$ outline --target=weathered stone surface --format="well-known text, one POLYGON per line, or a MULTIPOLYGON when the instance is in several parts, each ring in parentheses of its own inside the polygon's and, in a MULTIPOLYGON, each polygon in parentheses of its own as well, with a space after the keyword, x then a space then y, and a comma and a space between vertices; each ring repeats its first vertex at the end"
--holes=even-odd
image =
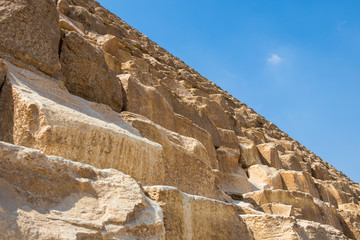
MULTIPOLYGON (((92 0, 4 0, 0 1, 0 54, 0 96, 0 140, 42 150, 47 154, 55 155, 102 168, 117 168, 149 188, 149 193, 164 209, 165 234, 158 207, 142 194, 141 189, 136 183, 132 184, 129 177, 112 170, 87 170, 95 168, 54 157, 41 157, 52 164, 37 168, 44 160, 17 171, 18 167, 10 167, 8 160, 0 157, 0 162, 8 164, 0 170, 0 179, 7 178, 12 181, 0 181, 0 239, 164 239, 190 239, 345 239, 341 231, 349 238, 359 238, 359 221, 360 186, 300 144, 245 104, 239 101, 136 30, 92 0), (60 171, 46 175, 53 168, 54 158, 60 171), (150 187, 159 184, 174 187, 150 187), (123 121, 122 117, 133 124, 135 128, 123 121), (205 196, 213 199, 189 195, 187 193, 205 196), (126 185, 132 189, 120 188, 126 185), (106 217, 96 218, 104 213, 106 217)), ((36 161, 18 153, 19 165, 36 161)), ((15 150, 30 152, 35 150, 15 150)))
POLYGON ((215 176, 211 168, 211 164, 207 155, 206 149, 204 147, 200 142, 192 138, 183 136, 163 128, 144 117, 130 112, 122 112, 121 115, 123 119, 129 123, 139 131, 141 135, 154 142, 161 144, 164 150, 164 159, 165 173, 164 184, 167 185, 174 186, 187 193, 205 196, 213 198, 222 198, 221 193, 217 192, 217 186, 215 176))
POLYGON ((197 102, 196 98, 191 98, 181 99, 177 98, 174 102, 173 100, 174 105, 173 108, 175 112, 179 114, 184 116, 192 121, 199 126, 203 128, 210 133, 213 142, 215 146, 219 146, 218 147, 222 145, 222 139, 216 126, 211 120, 204 112, 203 110, 203 106, 197 104, 197 102))
POLYGON ((88 31, 92 31, 101 34, 105 34, 107 33, 107 29, 105 25, 102 21, 101 18, 94 14, 89 11, 86 7, 87 6, 68 5, 66 12, 66 15, 72 19, 82 23, 84 25, 85 31, 90 32, 88 31))
POLYGON ((282 167, 285 169, 289 170, 302 171, 303 171, 303 168, 301 164, 303 161, 301 157, 295 153, 291 153, 289 154, 283 154, 279 155, 282 167))
POLYGON ((163 151, 160 145, 141 137, 136 129, 123 121, 118 114, 105 105, 89 102, 70 94, 60 82, 14 66, 9 64, 6 89, 2 91, 0 96, 1 100, 0 105, 1 115, 8 116, 5 123, 0 125, 2 128, 0 138, 16 144, 41 150, 50 155, 55 155, 76 161, 87 163, 100 168, 114 168, 122 171, 145 184, 159 184, 163 182, 164 174, 163 151))
POLYGON ((70 93, 86 99, 90 101, 106 104, 116 111, 121 111, 123 106, 122 87, 120 82, 106 64, 103 52, 96 46, 87 41, 76 32, 66 32, 63 37, 60 52, 60 59, 62 67, 62 73, 65 79, 65 85, 70 93))
POLYGON ((6 79, 7 71, 7 65, 1 58, 0 61, 0 91, 6 79))
MULTIPOLYGON (((316 222, 324 224, 330 225, 342 231, 343 229, 341 225, 340 220, 337 214, 336 208, 313 197, 309 194, 304 193, 295 191, 281 190, 277 189, 275 190, 265 190, 248 193, 243 195, 244 200, 258 206, 260 210, 264 204, 265 206, 270 203, 278 203, 288 205, 292 205, 293 208, 291 212, 291 216, 302 219, 316 222)), ((269 209, 267 207, 263 210, 269 209)))
POLYGON ((343 223, 344 233, 348 236, 353 239, 360 239, 360 209, 359 205, 355 204, 347 203, 349 204, 343 204, 339 206, 340 214, 343 221, 343 223))
POLYGON ((59 13, 59 24, 60 28, 68 31, 72 31, 76 32, 81 35, 84 35, 84 28, 82 24, 71 19, 66 16, 60 12, 59 13))
POLYGON ((330 226, 308 221, 296 219, 292 217, 277 216, 265 215, 252 215, 241 215, 241 218, 245 221, 247 225, 250 229, 253 234, 255 239, 264 239, 281 240, 285 239, 294 240, 306 239, 311 240, 317 240, 321 239, 328 240, 341 240, 339 239, 347 240, 348 238, 340 231, 330 226))
POLYGON ((319 194, 315 185, 314 181, 311 176, 311 175, 305 172, 292 171, 288 171, 280 170, 280 174, 283 182, 284 188, 288 190, 299 191, 311 194, 312 196, 316 198, 320 198, 319 194))
POLYGON ((229 118, 229 116, 223 108, 218 102, 214 101, 209 98, 201 98, 202 101, 198 101, 204 105, 204 112, 214 123, 217 127, 225 129, 231 129, 231 124, 229 118))
POLYGON ((133 59, 132 54, 131 56, 132 50, 125 45, 125 44, 120 41, 120 39, 112 35, 108 34, 98 39, 97 43, 101 46, 105 54, 105 60, 110 69, 117 74, 123 73, 122 72, 122 63, 128 62, 129 61, 133 59))
POLYGON ((272 167, 279 168, 277 169, 282 168, 282 166, 277 149, 276 150, 276 145, 271 143, 266 143, 258 145, 257 146, 257 147, 259 151, 266 161, 266 164, 272 167))
POLYGON ((194 138, 201 142, 206 149, 213 169, 217 169, 219 168, 218 164, 218 160, 216 158, 216 151, 210 134, 204 129, 200 127, 187 118, 181 115, 177 114, 175 114, 175 118, 177 130, 176 132, 177 132, 182 135, 189 137, 194 138))
POLYGON ((241 153, 240 162, 243 168, 248 167, 255 164, 262 164, 261 158, 258 150, 254 142, 248 139, 241 137, 238 138, 240 145, 241 149, 241 153))
POLYGON ((253 189, 249 182, 246 174, 239 164, 239 150, 236 152, 233 151, 233 149, 229 149, 222 147, 216 150, 217 154, 217 158, 219 161, 219 166, 221 177, 221 181, 222 187, 225 192, 230 195, 235 194, 240 194, 253 191, 253 189))
POLYGON ((50 0, 36 1, 38 0, 2 0, 0 6, 0 50, 6 52, 23 61, 36 67, 46 73, 52 75, 60 69, 59 56, 58 56, 60 37, 58 18, 58 14, 54 1, 50 0))
POLYGON ((125 91, 126 102, 125 103, 125 110, 139 114, 147 118, 161 126, 169 130, 176 131, 176 125, 175 114, 172 108, 168 103, 158 92, 154 87, 147 86, 143 85, 140 81, 128 74, 118 76, 121 81, 125 91))
POLYGON ((234 205, 215 200, 202 197, 185 194, 173 187, 157 186, 147 187, 145 189, 150 198, 156 202, 161 206, 164 215, 165 235, 166 239, 219 239, 254 239, 247 227, 239 216, 242 212, 241 208, 234 205))
POLYGON ((160 207, 145 196, 140 187, 131 177, 115 170, 100 170, 90 166, 74 162, 58 157, 50 157, 41 152, 0 142, 0 237, 10 239, 136 239, 164 239, 163 216, 160 207))
POLYGON ((312 176, 318 179, 325 180, 331 180, 331 176, 330 176, 329 172, 323 164, 318 162, 314 162, 316 163, 312 163, 311 166, 312 176))
POLYGON ((247 173, 249 177, 249 182, 257 189, 283 189, 283 184, 282 179, 280 173, 277 169, 263 165, 258 164, 250 167, 246 169, 247 173))
POLYGON ((285 216, 292 216, 294 211, 293 206, 280 203, 270 203, 261 205, 262 210, 265 212, 269 214, 285 216))

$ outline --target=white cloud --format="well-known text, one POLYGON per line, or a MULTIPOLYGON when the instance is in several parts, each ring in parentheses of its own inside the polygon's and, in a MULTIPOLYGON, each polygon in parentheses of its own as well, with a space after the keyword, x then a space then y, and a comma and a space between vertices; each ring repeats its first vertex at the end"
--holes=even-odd
POLYGON ((339 31, 343 29, 347 23, 347 21, 340 21, 337 26, 337 30, 339 31))
POLYGON ((274 64, 278 64, 284 60, 276 54, 272 54, 271 57, 270 57, 266 60, 270 63, 274 64))

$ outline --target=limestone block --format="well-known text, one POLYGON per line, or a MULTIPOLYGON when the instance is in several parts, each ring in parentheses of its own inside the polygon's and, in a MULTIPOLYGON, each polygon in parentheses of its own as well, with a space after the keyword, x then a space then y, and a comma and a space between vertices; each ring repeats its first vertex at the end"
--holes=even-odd
POLYGON ((107 29, 105 25, 100 17, 90 12, 83 6, 69 5, 67 11, 66 10, 66 15, 72 19, 83 24, 86 32, 95 32, 100 34, 103 35, 107 33, 107 29))
POLYGON ((234 195, 240 195, 249 192, 253 191, 253 188, 249 182, 247 177, 241 174, 229 173, 221 173, 221 178, 222 190, 227 194, 231 196, 234 195))
POLYGON ((129 74, 118 75, 118 77, 121 81, 124 88, 126 101, 125 102, 125 110, 128 111, 139 114, 149 119, 159 125, 169 130, 176 131, 176 125, 175 114, 172 108, 168 103, 159 93, 154 87, 148 86, 143 85, 138 79, 129 74))
POLYGON ((225 192, 230 195, 235 194, 240 194, 252 191, 253 189, 248 180, 247 176, 245 172, 238 163, 239 159, 239 150, 235 151, 233 149, 229 149, 221 147, 216 150, 217 154, 217 159, 218 159, 221 178, 222 187, 225 192))
POLYGON ((349 238, 356 239, 360 239, 360 205, 351 203, 346 203, 348 204, 343 204, 339 205, 339 212, 343 220, 344 232, 349 238))
POLYGON ((336 207, 338 207, 338 203, 336 198, 333 195, 331 191, 329 191, 328 186, 322 182, 318 181, 320 180, 315 179, 315 185, 319 194, 321 200, 325 202, 327 202, 336 207))
POLYGON ((320 196, 315 185, 314 181, 311 176, 311 175, 305 172, 291 171, 284 170, 280 170, 280 174, 283 181, 284 189, 296 191, 299 191, 311 194, 312 196, 316 198, 320 198, 320 196))
POLYGON ((2 0, 0 8, 0 50, 10 54, 24 62, 29 64, 48 74, 53 75, 60 69, 59 57, 58 53, 60 40, 59 19, 55 4, 53 0, 45 0, 41 1, 33 0, 2 0))
POLYGON ((293 142, 288 140, 282 139, 280 140, 279 141, 279 142, 285 150, 289 151, 293 151, 295 150, 295 146, 293 142))
POLYGON ((262 162, 260 154, 254 142, 246 138, 242 137, 238 137, 238 141, 240 145, 241 154, 240 158, 240 162, 243 168, 245 168, 255 164, 262 164, 262 162))
POLYGON ((81 35, 84 35, 84 28, 82 24, 73 20, 69 18, 65 15, 60 12, 59 13, 59 24, 60 28, 68 31, 72 31, 76 32, 81 35))
POLYGON ((228 101, 225 98, 222 94, 210 94, 209 97, 212 101, 214 101, 221 106, 221 107, 224 111, 229 112, 231 111, 229 105, 228 101))
POLYGON ((223 145, 221 136, 216 126, 213 122, 204 112, 201 106, 199 106, 195 99, 179 98, 175 96, 173 96, 172 105, 175 112, 186 117, 199 126, 209 132, 212 138, 212 141, 216 147, 223 145))
POLYGON ((331 178, 329 172, 323 164, 319 162, 315 162, 311 164, 312 177, 323 180, 331 180, 331 178))
POLYGON ((165 234, 165 238, 170 240, 173 239, 205 239, 222 239, 226 240, 233 239, 254 239, 239 216, 241 209, 235 205, 215 200, 202 197, 185 194, 173 187, 159 186, 155 186, 153 187, 145 187, 145 191, 147 192, 151 199, 158 203, 162 208, 164 216, 165 234))
POLYGON ((293 153, 288 153, 290 154, 281 154, 279 155, 282 167, 285 169, 289 170, 302 171, 303 171, 303 169, 301 163, 303 162, 302 157, 297 154, 293 153))
POLYGON ((144 184, 162 184, 165 171, 162 147, 158 144, 141 137, 138 131, 122 120, 118 114, 105 105, 90 102, 70 94, 62 84, 62 82, 8 64, 8 71, 7 80, 0 94, 0 116, 4 116, 0 122, 0 140, 5 140, 20 145, 44 151, 46 154, 59 156, 76 161, 90 164, 99 168, 114 168, 125 172, 144 184))
POLYGON ((249 177, 249 182, 254 185, 257 189, 283 189, 283 185, 282 180, 280 173, 277 169, 263 165, 256 164, 246 169, 247 173, 249 177))
POLYGON ((187 193, 204 196, 212 198, 221 198, 221 194, 217 191, 220 186, 216 186, 215 176, 212 170, 210 161, 205 148, 198 140, 180 135, 178 133, 170 131, 156 124, 143 116, 129 112, 122 112, 121 116, 125 121, 129 123, 139 131, 141 135, 152 141, 160 144, 164 150, 164 160, 165 172, 164 185, 174 186, 187 193))
POLYGON ((106 34, 108 35, 103 36, 98 39, 97 40, 97 44, 99 44, 104 52, 105 54, 105 60, 110 69, 115 73, 118 74, 122 72, 122 63, 129 61, 133 59, 131 55, 131 49, 129 48, 116 37, 112 35, 106 34))
POLYGON ((294 211, 292 205, 288 205, 279 203, 267 203, 269 204, 265 204, 261 205, 261 207, 265 213, 276 215, 286 216, 290 216, 294 215, 293 212, 294 211))
POLYGON ((276 148, 275 144, 271 143, 266 143, 258 145, 257 146, 257 147, 259 151, 266 161, 267 165, 280 169, 282 166, 277 149, 276 148))
POLYGON ((247 225, 250 229, 253 234, 255 239, 261 239, 284 240, 282 239, 297 240, 303 239, 314 240, 324 239, 329 240, 344 240, 348 239, 342 232, 330 226, 304 220, 296 219, 292 217, 279 216, 269 215, 253 215, 250 214, 246 215, 241 215, 241 218, 245 221, 247 225))
POLYGON ((176 133, 177 132, 181 135, 189 137, 196 139, 201 142, 206 149, 213 169, 217 169, 219 168, 218 164, 218 160, 216 158, 216 151, 210 134, 204 129, 200 127, 187 118, 181 115, 175 113, 176 129, 176 133))
POLYGON ((272 203, 278 203, 288 205, 292 205, 293 209, 291 215, 297 218, 320 223, 330 225, 337 229, 341 231, 343 230, 340 220, 337 213, 336 208, 327 203, 325 203, 318 199, 313 197, 309 194, 304 193, 300 192, 276 189, 277 190, 265 190, 248 193, 243 195, 244 200, 248 202, 258 206, 261 210, 263 205, 267 206, 267 204, 272 203))
POLYGON ((216 149, 217 157, 219 164, 219 169, 221 172, 228 173, 235 173, 239 168, 243 171, 239 165, 239 161, 240 153, 239 149, 234 149, 228 148, 221 146, 220 148, 216 149))
POLYGON ((210 98, 202 98, 202 102, 204 103, 204 112, 214 123, 217 127, 225 129, 231 129, 230 119, 230 115, 226 112, 218 102, 210 100, 210 98))
POLYGON ((0 61, 0 91, 1 89, 1 88, 3 85, 6 79, 7 71, 7 65, 1 58, 0 61))
POLYGON ((349 203, 354 199, 351 194, 348 193, 343 191, 344 189, 336 183, 332 183, 332 181, 324 181, 317 179, 316 180, 316 186, 318 189, 320 196, 322 200, 330 203, 336 206, 347 203, 349 203))
POLYGON ((131 177, 113 169, 100 170, 89 165, 74 162, 58 157, 46 155, 42 152, 0 142, 0 239, 7 239, 80 239, 164 239, 163 215, 159 205, 146 197, 141 188, 131 177))
POLYGON ((239 149, 239 144, 238 137, 233 130, 224 129, 222 128, 218 128, 218 131, 221 136, 222 142, 222 146, 229 148, 238 149, 239 149))
POLYGON ((70 93, 91 101, 105 104, 109 106, 114 110, 120 112, 123 106, 122 87, 120 82, 112 71, 108 67, 105 61, 104 55, 102 50, 89 42, 77 33, 75 32, 66 32, 63 38, 60 53, 60 59, 62 67, 62 73, 65 78, 65 85, 70 93))

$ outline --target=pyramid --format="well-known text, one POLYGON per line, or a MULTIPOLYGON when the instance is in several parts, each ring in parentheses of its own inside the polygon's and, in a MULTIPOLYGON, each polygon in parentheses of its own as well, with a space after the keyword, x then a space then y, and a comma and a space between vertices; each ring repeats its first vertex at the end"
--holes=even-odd
POLYGON ((93 0, 0 0, 0 239, 360 239, 360 186, 254 111, 126 23, 93 0))

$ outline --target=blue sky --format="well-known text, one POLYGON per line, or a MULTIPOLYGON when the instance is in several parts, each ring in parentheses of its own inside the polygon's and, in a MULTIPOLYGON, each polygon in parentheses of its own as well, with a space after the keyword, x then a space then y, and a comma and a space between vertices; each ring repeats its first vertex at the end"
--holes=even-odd
POLYGON ((334 0, 302 1, 259 1, 255 0, 235 1, 211 1, 139 0, 135 1, 113 0, 99 0, 102 5, 205 76, 275 124, 281 129, 355 181, 360 183, 360 129, 359 125, 360 109, 360 1, 355 0, 332 1, 334 0))

